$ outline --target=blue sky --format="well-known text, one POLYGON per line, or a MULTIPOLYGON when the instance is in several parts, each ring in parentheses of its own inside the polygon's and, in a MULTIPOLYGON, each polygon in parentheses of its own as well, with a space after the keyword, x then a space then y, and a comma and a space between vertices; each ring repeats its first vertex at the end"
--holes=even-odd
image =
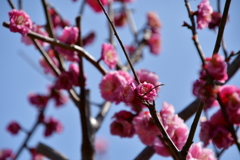
MULTIPOLYGON (((163 26, 161 30, 162 38, 162 50, 161 54, 157 56, 150 53, 148 49, 144 49, 144 59, 135 66, 136 70, 145 68, 158 74, 160 81, 166 85, 162 87, 158 98, 155 105, 160 111, 162 102, 167 101, 175 106, 176 112, 180 111, 195 99, 192 93, 192 83, 198 78, 201 62, 196 50, 191 39, 191 31, 181 26, 184 21, 189 22, 187 12, 184 4, 184 0, 171 0, 165 1, 151 0, 145 1, 141 0, 137 0, 128 7, 134 8, 134 17, 138 30, 146 23, 146 13, 149 11, 156 11, 161 19, 163 26)), ((16 120, 27 129, 31 128, 35 120, 37 113, 34 107, 29 104, 27 100, 28 92, 46 93, 46 87, 49 85, 50 81, 30 67, 19 55, 23 52, 29 56, 39 68, 38 59, 41 57, 39 53, 33 46, 27 47, 22 43, 20 34, 16 33, 12 33, 4 27, 0 27, 0 45, 1 49, 0 68, 0 136, 0 148, 10 148, 16 151, 24 138, 25 134, 21 133, 16 136, 12 136, 5 131, 6 125, 12 120, 16 120)), ((43 127, 39 126, 29 143, 31 146, 35 146, 39 141, 45 143, 66 155, 69 159, 74 160, 80 159, 80 153, 79 152, 81 136, 78 110, 71 102, 61 108, 57 109, 50 102, 46 114, 60 119, 64 126, 64 130, 62 134, 55 134, 51 137, 47 138, 43 137, 43 127)), ((112 160, 133 159, 144 147, 136 135, 131 139, 122 139, 115 136, 111 136, 109 129, 112 115, 116 112, 127 108, 122 104, 118 105, 113 105, 96 137, 106 137, 109 142, 109 151, 106 159, 112 160)), ((82 20, 82 25, 83 36, 93 30, 97 31, 97 37, 93 45, 85 48, 97 59, 100 57, 100 52, 101 44, 105 42, 108 38, 107 23, 106 17, 102 14, 95 14, 87 5, 82 20)), ((224 36, 228 51, 239 51, 240 41, 240 32, 239 28, 240 24, 239 16, 240 12, 239 8, 240 1, 232 1, 229 14, 229 20, 227 24, 224 36)), ((101 75, 88 62, 84 61, 84 66, 87 77, 87 86, 91 91, 90 96, 92 101, 101 103, 103 100, 100 95, 98 85, 101 79, 101 75)), ((67 19, 73 24, 80 7, 81 1, 74 3, 70 0, 64 0, 60 3, 56 0, 49 1, 61 12, 63 17, 67 19)), ((211 56, 214 46, 217 33, 204 28, 203 30, 198 30, 200 43, 207 58, 211 56)), ((24 10, 28 13, 33 21, 41 25, 45 23, 41 1, 25 1, 23 3, 24 10)), ((127 26, 118 30, 120 36, 124 44, 129 44, 133 40, 129 28, 127 26)), ((0 13, 0 22, 8 21, 8 12, 11 10, 7 2, 2 0, 0 3, 1 8, 0 13)), ((239 159, 239 154, 233 145, 224 155, 222 159, 229 157, 233 159, 239 159)), ((240 75, 238 72, 228 83, 240 86, 239 80, 240 75)), ((23 160, 30 159, 27 151, 24 151, 18 159, 23 160)), ((201 0, 191 0, 190 3, 194 11, 201 0)), ((123 63, 126 61, 118 44, 117 49, 123 63)), ((155 154, 150 160, 164 159, 155 154)), ((209 0, 215 10, 216 8, 216 0, 209 0)), ((194 141, 199 142, 198 133, 197 132, 194 141)), ((93 114, 97 113, 97 108, 93 107, 93 114)), ((192 119, 188 119, 187 124, 190 126, 192 119)), ((17 0, 13 1, 17 4, 17 0)))

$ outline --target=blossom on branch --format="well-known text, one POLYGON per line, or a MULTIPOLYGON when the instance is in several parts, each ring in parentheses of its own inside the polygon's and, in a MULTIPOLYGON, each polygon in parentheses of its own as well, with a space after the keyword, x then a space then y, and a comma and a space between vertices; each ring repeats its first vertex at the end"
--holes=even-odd
POLYGON ((123 12, 117 13, 114 15, 114 23, 116 27, 123 27, 127 22, 127 16, 125 11, 121 11, 123 12))
POLYGON ((42 109, 45 108, 48 102, 49 98, 49 96, 45 95, 38 94, 34 93, 30 93, 28 97, 29 102, 33 105, 34 105, 38 108, 42 109))
POLYGON ((156 90, 152 88, 154 88, 154 87, 151 83, 143 82, 145 83, 140 83, 137 87, 137 92, 139 97, 140 95, 141 99, 148 101, 153 101, 157 96, 156 90))
POLYGON ((202 29, 208 27, 208 25, 211 21, 211 15, 213 11, 213 10, 210 4, 209 0, 202 0, 202 2, 198 5, 197 18, 197 27, 198 29, 202 29))
POLYGON ((7 14, 9 14, 10 22, 10 28, 9 26, 10 31, 15 32, 17 32, 23 35, 24 36, 25 36, 29 33, 32 28, 32 22, 28 14, 27 15, 24 11, 20 10, 12 9, 14 10, 12 10, 7 14))
POLYGON ((158 29, 161 28, 162 25, 160 21, 157 13, 152 11, 149 11, 147 14, 147 25, 154 29, 158 29))
POLYGON ((13 135, 19 134, 18 133, 20 129, 21 131, 21 127, 16 121, 12 121, 12 122, 9 123, 11 124, 8 124, 7 128, 6 128, 8 132, 9 132, 13 135))

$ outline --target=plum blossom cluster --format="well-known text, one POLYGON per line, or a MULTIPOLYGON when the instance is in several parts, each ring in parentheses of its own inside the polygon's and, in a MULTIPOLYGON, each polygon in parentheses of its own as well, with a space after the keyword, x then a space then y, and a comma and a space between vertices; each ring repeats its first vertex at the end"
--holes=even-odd
MULTIPOLYGON (((228 125, 225 120, 223 114, 221 110, 218 110, 215 114, 214 113, 210 119, 211 120, 202 120, 201 125, 200 139, 204 142, 204 146, 206 146, 211 142, 212 142, 219 148, 223 148, 227 149, 230 146, 234 144, 234 140, 231 134, 228 129, 228 125)), ((224 85, 226 86, 222 86, 219 90, 219 96, 221 103, 226 110, 229 120, 233 125, 239 126, 240 124, 240 90, 238 87, 231 85, 224 85)))
POLYGON ((156 55, 160 53, 161 49, 161 43, 162 45, 161 38, 160 30, 162 26, 162 25, 156 12, 155 12, 152 11, 147 13, 147 25, 150 29, 152 32, 151 36, 148 41, 149 42, 147 42, 150 49, 150 52, 156 55))
POLYGON ((203 118, 201 122, 200 140, 204 143, 204 147, 205 147, 211 142, 213 142, 217 148, 224 148, 226 149, 233 144, 234 144, 234 140, 231 134, 228 130, 228 126, 224 119, 223 114, 221 110, 219 110, 214 114, 213 114, 209 121, 203 118))
MULTIPOLYGON (((150 111, 144 111, 134 114, 130 112, 126 111, 120 111, 113 116, 114 120, 111 124, 110 127, 111 134, 120 136, 121 137, 132 137, 135 133, 139 137, 142 143, 149 146, 154 146, 155 151, 160 155, 165 156, 170 156, 168 151, 163 144, 158 138, 157 136, 162 136, 159 130, 155 124, 149 112, 150 111)), ((174 107, 166 102, 164 102, 162 110, 158 114, 159 119, 161 120, 166 130, 170 137, 178 148, 181 149, 185 143, 187 139, 188 135, 188 128, 181 118, 174 114, 174 107)))
POLYGON ((137 83, 131 76, 128 72, 122 71, 111 71, 106 74, 103 78, 99 85, 100 90, 102 97, 106 100, 111 102, 115 102, 117 104, 121 102, 125 103, 129 106, 131 106, 132 110, 137 111, 141 111, 144 106, 142 103, 142 99, 143 100, 151 102, 157 97, 157 92, 159 91, 159 87, 160 83, 158 80, 158 76, 156 74, 145 69, 142 69, 136 72, 140 82, 140 84, 137 84, 137 83))
POLYGON ((51 7, 48 9, 48 13, 50 14, 52 22, 54 29, 61 28, 65 28, 63 27, 69 26, 69 22, 68 21, 61 18, 60 16, 53 7, 51 7))
POLYGON ((208 27, 208 26, 211 21, 212 16, 211 16, 213 12, 213 9, 210 4, 209 0, 202 0, 202 2, 198 5, 198 9, 196 15, 197 13, 197 28, 202 29, 208 27))
POLYGON ((207 108, 212 107, 210 106, 214 105, 217 95, 218 91, 219 93, 219 88, 213 84, 214 81, 218 81, 223 83, 228 79, 227 70, 227 66, 225 62, 223 57, 218 54, 214 54, 211 58, 209 57, 205 59, 205 65, 204 65, 200 74, 200 78, 194 82, 193 87, 193 94, 198 97, 205 103, 206 107, 207 108))

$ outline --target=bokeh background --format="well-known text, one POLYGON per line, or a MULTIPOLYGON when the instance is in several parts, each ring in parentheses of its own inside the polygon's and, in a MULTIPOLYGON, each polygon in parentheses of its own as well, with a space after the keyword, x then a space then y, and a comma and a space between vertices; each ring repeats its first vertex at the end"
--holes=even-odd
MULTIPOLYGON (((201 62, 196 50, 191 39, 191 32, 186 28, 181 26, 184 21, 189 22, 187 11, 184 4, 184 0, 170 0, 166 1, 152 0, 137 0, 127 6, 133 9, 135 22, 138 29, 142 28, 146 22, 146 13, 149 11, 157 11, 163 25, 161 30, 162 40, 162 52, 157 56, 150 53, 147 47, 144 51, 144 59, 135 65, 136 70, 145 68, 158 74, 160 81, 166 85, 162 87, 159 96, 156 101, 156 106, 159 111, 163 101, 165 101, 174 105, 177 113, 183 109, 195 99, 192 93, 192 84, 198 78, 201 62)), ((18 149, 26 135, 21 131, 17 136, 13 136, 6 132, 6 126, 11 120, 15 120, 21 124, 25 129, 30 129, 34 123, 37 113, 36 109, 28 103, 27 97, 29 92, 46 93, 47 87, 51 82, 42 74, 37 71, 43 72, 38 62, 41 57, 38 51, 32 46, 27 47, 21 41, 21 35, 17 33, 11 33, 8 29, 0 26, 0 46, 1 50, 0 67, 0 148, 11 148, 14 152, 18 149), (22 58, 23 53, 32 59, 33 64, 36 65, 37 70, 30 66, 28 62, 22 58)), ((60 134, 55 134, 48 138, 44 138, 43 134, 44 130, 43 126, 39 126, 30 141, 29 145, 33 147, 37 145, 38 142, 42 142, 59 151, 65 155, 71 160, 76 160, 80 159, 80 151, 81 134, 78 109, 70 102, 60 108, 55 108, 52 103, 49 104, 46 112, 47 116, 52 116, 60 120, 64 126, 64 131, 60 134)), ((134 159, 145 147, 136 135, 132 139, 116 137, 110 134, 109 126, 111 122, 111 118, 115 112, 128 108, 122 104, 112 106, 101 128, 96 137, 108 139, 108 151, 103 160, 111 160, 134 159)), ((88 6, 86 6, 84 12, 82 20, 82 31, 84 36, 91 31, 95 31, 97 36, 93 44, 84 48, 97 59, 100 57, 101 44, 107 41, 108 37, 108 27, 106 18, 104 14, 97 14, 88 6)), ((229 16, 229 20, 226 26, 224 37, 227 47, 228 52, 240 50, 240 21, 239 17, 240 13, 240 1, 233 0, 230 7, 229 16)), ((92 101, 99 103, 103 102, 99 92, 98 85, 102 77, 94 67, 86 61, 84 61, 85 74, 87 75, 87 86, 91 91, 90 96, 92 101)), ((64 18, 69 20, 73 25, 79 11, 82 0, 75 2, 68 0, 49 0, 60 12, 64 18)), ((43 8, 40 0, 23 0, 23 8, 30 16, 33 21, 41 25, 45 24, 43 8)), ((199 40, 204 52, 207 57, 211 56, 214 46, 217 33, 208 29, 198 30, 199 36, 199 40)), ((132 35, 128 26, 126 26, 117 30, 124 44, 130 44, 133 40, 132 35)), ((0 22, 9 21, 8 17, 8 13, 11 9, 6 0, 0 0, 0 22)), ((221 159, 239 159, 239 155, 236 146, 231 146, 223 155, 221 159)), ((227 83, 236 85, 240 88, 240 74, 238 73, 227 83)), ((31 158, 28 151, 24 150, 19 158, 21 160, 27 160, 31 158)), ((189 0, 193 10, 197 10, 197 6, 201 0, 189 0)), ((126 61, 118 44, 116 43, 118 52, 122 61, 126 61)), ((209 0, 215 11, 217 8, 217 0, 209 0)), ((150 160, 167 159, 156 154, 150 160)), ((199 129, 194 139, 195 143, 199 141, 199 129)), ((92 107, 93 116, 97 113, 98 108, 92 107)), ((192 121, 192 118, 186 122, 189 127, 192 121)), ((225 1, 221 0, 223 10, 225 1)), ((211 115, 215 110, 214 109, 210 111, 211 115)), ((17 0, 12 1, 17 5, 17 0)))

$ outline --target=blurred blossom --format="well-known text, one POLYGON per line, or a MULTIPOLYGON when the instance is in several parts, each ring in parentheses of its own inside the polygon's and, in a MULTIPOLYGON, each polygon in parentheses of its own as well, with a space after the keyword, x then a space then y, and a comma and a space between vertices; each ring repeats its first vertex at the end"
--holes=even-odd
MULTIPOLYGON (((100 5, 97 0, 86 0, 86 2, 94 11, 98 13, 102 12, 102 9, 100 5)), ((108 5, 108 0, 100 0, 103 6, 104 6, 108 5)))
POLYGON ((111 44, 107 44, 106 43, 102 44, 102 46, 101 57, 105 63, 106 64, 107 64, 110 69, 114 69, 115 68, 118 61, 118 57, 115 49, 113 45, 111 44))
POLYGON ((210 29, 214 29, 214 31, 216 27, 219 27, 222 17, 222 14, 217 12, 212 12, 211 16, 212 18, 211 17, 211 21, 208 25, 209 30, 210 29))
POLYGON ((82 42, 82 43, 84 47, 91 44, 92 42, 93 44, 93 40, 94 41, 96 36, 95 32, 91 31, 93 32, 90 32, 87 36, 83 37, 82 42))
POLYGON ((29 33, 32 28, 32 22, 29 16, 30 15, 27 15, 24 11, 20 10, 12 9, 14 10, 12 10, 7 14, 9 14, 10 24, 10 28, 9 26, 10 31, 15 32, 17 32, 23 35, 24 36, 25 36, 29 33))
POLYGON ((54 9, 55 8, 49 8, 48 11, 51 17, 53 24, 54 29, 57 29, 55 28, 59 27, 63 28, 69 25, 69 22, 66 20, 62 20, 60 16, 58 15, 54 9))
POLYGON ((156 55, 158 55, 160 53, 161 49, 161 38, 160 33, 156 32, 153 32, 150 38, 147 42, 150 49, 150 52, 156 55))
POLYGON ((68 90, 72 88, 73 84, 71 77, 69 73, 65 71, 63 71, 59 77, 57 79, 55 86, 56 89, 63 89, 68 90))
POLYGON ((161 27, 162 25, 160 21, 157 13, 152 11, 149 11, 147 14, 147 25, 153 28, 154 29, 162 28, 161 27))
POLYGON ((214 156, 214 152, 210 149, 208 149, 202 148, 200 141, 199 143, 192 144, 189 150, 187 155, 186 160, 217 160, 214 156))
POLYGON ((210 4, 209 0, 202 0, 202 2, 198 5, 197 18, 197 27, 198 29, 202 29, 208 27, 208 25, 211 21, 211 17, 212 19, 211 15, 213 11, 213 10, 210 4))
POLYGON ((59 107, 67 103, 68 99, 68 97, 63 94, 62 91, 58 90, 57 89, 53 87, 49 87, 50 92, 50 96, 49 97, 53 99, 55 102, 55 106, 58 107, 59 107))
MULTIPOLYGON (((62 35, 58 37, 58 40, 64 43, 71 45, 71 44, 75 44, 77 42, 78 38, 78 33, 79 35, 78 31, 79 32, 77 27, 65 27, 62 32, 62 35)), ((64 56, 65 59, 69 61, 77 61, 79 60, 76 52, 66 49, 59 47, 55 47, 55 48, 59 53, 60 54, 63 56, 64 56)))
POLYGON ((95 140, 94 146, 95 146, 96 153, 99 154, 105 154, 108 150, 108 148, 109 144, 107 143, 109 143, 108 140, 102 137, 97 137, 95 140))
POLYGON ((45 108, 48 102, 49 98, 48 96, 34 93, 30 93, 28 97, 29 102, 33 105, 37 106, 36 107, 41 109, 45 108))
POLYGON ((114 23, 116 27, 123 27, 127 22, 127 16, 125 11, 121 11, 123 12, 117 13, 114 15, 114 23))
POLYGON ((9 123, 6 129, 7 129, 7 131, 11 133, 13 135, 19 134, 18 133, 20 129, 21 131, 21 126, 17 123, 19 122, 13 121, 9 123))
POLYGON ((59 123, 61 122, 51 117, 46 120, 44 120, 45 129, 44 136, 47 137, 51 136, 54 132, 61 133, 63 129, 63 127, 61 123, 59 123))
POLYGON ((121 137, 132 137, 135 133, 134 125, 133 125, 132 121, 134 116, 131 112, 125 111, 120 111, 113 116, 114 120, 111 124, 110 127, 110 131, 112 135, 117 135, 121 137))
POLYGON ((7 160, 15 158, 14 157, 14 156, 11 149, 0 149, 0 160, 7 160))

